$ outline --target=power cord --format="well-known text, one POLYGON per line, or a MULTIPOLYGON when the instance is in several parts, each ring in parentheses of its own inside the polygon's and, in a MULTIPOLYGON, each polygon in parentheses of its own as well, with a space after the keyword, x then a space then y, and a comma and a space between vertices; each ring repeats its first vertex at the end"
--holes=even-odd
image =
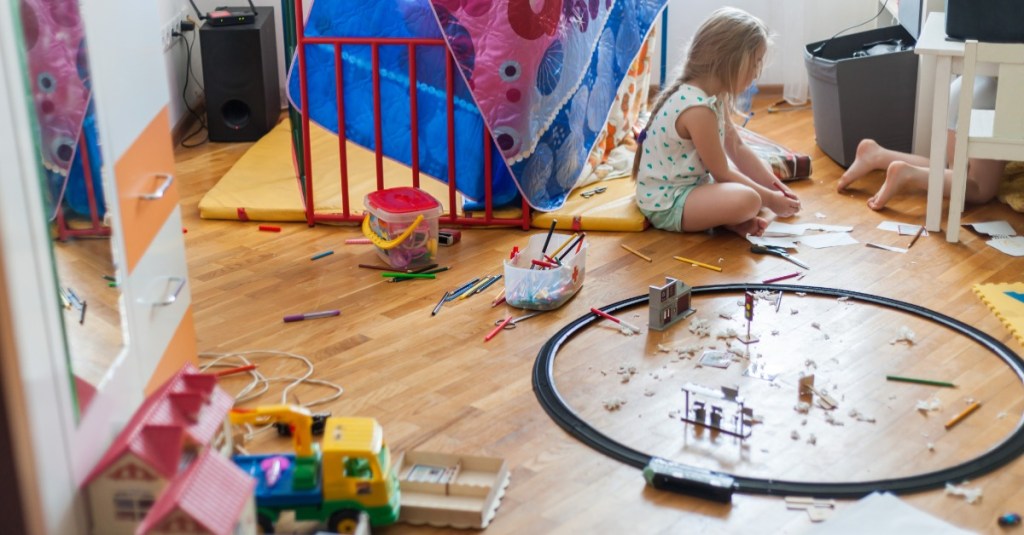
POLYGON ((198 77, 192 72, 192 47, 196 39, 194 30, 196 26, 195 22, 191 21, 182 22, 180 32, 172 32, 172 36, 180 36, 186 44, 186 67, 185 80, 182 91, 182 100, 186 108, 198 122, 198 127, 192 132, 184 136, 181 141, 181 146, 187 148, 195 148, 209 141, 208 135, 201 141, 191 144, 187 142, 208 128, 205 118, 196 111, 190 104, 187 97, 190 80, 194 78, 201 91, 205 90, 198 82, 198 77), (193 33, 193 38, 190 42, 184 33, 193 33))
POLYGON ((869 23, 878 18, 885 10, 888 0, 883 0, 882 5, 876 15, 865 21, 839 31, 827 40, 823 42, 811 52, 811 55, 815 57, 820 55, 826 46, 832 42, 838 36, 850 30, 869 23))

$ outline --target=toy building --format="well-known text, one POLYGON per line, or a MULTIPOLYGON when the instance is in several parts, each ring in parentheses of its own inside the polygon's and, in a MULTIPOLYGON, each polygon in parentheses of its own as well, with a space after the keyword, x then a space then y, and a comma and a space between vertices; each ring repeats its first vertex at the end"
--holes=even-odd
POLYGON ((214 450, 212 446, 234 401, 233 397, 217 386, 216 376, 199 373, 192 364, 188 364, 145 400, 83 483, 89 498, 93 534, 102 535, 164 533, 205 533, 218 535, 256 533, 253 493, 255 481, 214 450))
POLYGON ((693 383, 687 383, 682 387, 685 397, 685 406, 681 421, 702 426, 717 431, 740 438, 745 438, 751 435, 751 426, 754 418, 752 409, 746 406, 744 400, 739 394, 739 389, 722 386, 717 390, 693 383))
POLYGON ((662 286, 650 286, 649 303, 649 327, 654 330, 664 330, 695 312, 691 307, 691 296, 692 290, 690 286, 683 282, 670 277, 666 277, 666 283, 662 286))

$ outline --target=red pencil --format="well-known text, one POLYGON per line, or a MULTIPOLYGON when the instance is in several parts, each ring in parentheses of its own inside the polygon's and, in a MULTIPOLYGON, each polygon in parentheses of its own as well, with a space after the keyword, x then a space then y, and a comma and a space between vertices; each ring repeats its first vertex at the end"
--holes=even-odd
POLYGON ((767 284, 772 283, 791 278, 798 276, 801 273, 797 272, 792 273, 788 274, 768 279, 762 281, 763 284, 767 284))
POLYGON ((276 232, 281 232, 281 228, 276 226, 268 225, 259 225, 258 229, 261 231, 276 232))
POLYGON ((484 341, 488 341, 498 334, 512 319, 512 315, 509 315, 491 331, 485 336, 484 341))
POLYGON ((640 333, 640 328, 611 315, 596 308, 591 308, 591 312, 599 316, 614 322, 623 326, 631 330, 636 333, 640 333))

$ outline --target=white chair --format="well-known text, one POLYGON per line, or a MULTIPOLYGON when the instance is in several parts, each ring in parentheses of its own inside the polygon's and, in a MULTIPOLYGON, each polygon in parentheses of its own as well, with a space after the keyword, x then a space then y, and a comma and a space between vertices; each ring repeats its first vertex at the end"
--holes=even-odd
POLYGON ((1024 44, 987 43, 970 40, 965 43, 963 70, 957 120, 955 148, 952 160, 952 175, 947 226, 947 242, 957 242, 965 199, 968 161, 973 158, 999 160, 1024 160, 1024 44), (990 63, 996 67, 997 91, 994 110, 984 110, 972 109, 972 104, 976 74, 980 63, 990 63))

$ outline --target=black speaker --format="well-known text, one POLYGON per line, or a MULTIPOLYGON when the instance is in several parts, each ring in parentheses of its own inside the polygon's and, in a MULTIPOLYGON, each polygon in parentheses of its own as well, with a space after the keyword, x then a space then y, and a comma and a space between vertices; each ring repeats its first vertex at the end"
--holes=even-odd
POLYGON ((200 31, 200 37, 209 137, 210 141, 238 142, 258 140, 276 124, 281 108, 274 16, 274 7, 257 7, 256 20, 251 24, 220 26, 204 24, 200 31))

